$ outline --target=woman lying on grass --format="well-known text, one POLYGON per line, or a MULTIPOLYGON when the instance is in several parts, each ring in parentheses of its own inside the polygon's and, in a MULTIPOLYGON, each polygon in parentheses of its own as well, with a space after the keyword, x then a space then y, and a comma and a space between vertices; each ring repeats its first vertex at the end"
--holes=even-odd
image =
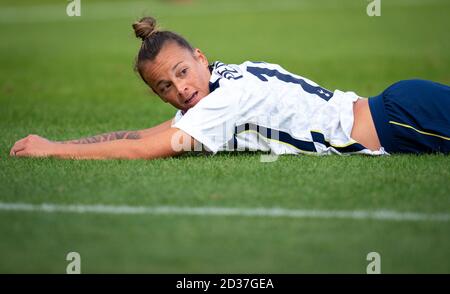
POLYGON ((193 47, 182 37, 172 32, 158 30, 154 18, 147 17, 133 24, 136 36, 142 39, 142 44, 136 60, 136 69, 144 81, 162 100, 178 109, 174 118, 154 127, 138 131, 127 131, 115 132, 72 141, 53 142, 36 135, 30 135, 16 142, 11 151, 11 156, 24 157, 49 157, 87 159, 149 159, 175 156, 190 150, 204 150, 214 153, 225 150, 254 150, 269 151, 273 154, 295 154, 306 153, 329 154, 358 154, 381 155, 393 153, 428 153, 435 152, 450 153, 450 86, 422 80, 408 80, 395 83, 377 96, 365 100, 352 92, 330 91, 303 77, 290 73, 278 65, 261 62, 247 62, 237 65, 215 62, 210 64, 202 51, 193 47))

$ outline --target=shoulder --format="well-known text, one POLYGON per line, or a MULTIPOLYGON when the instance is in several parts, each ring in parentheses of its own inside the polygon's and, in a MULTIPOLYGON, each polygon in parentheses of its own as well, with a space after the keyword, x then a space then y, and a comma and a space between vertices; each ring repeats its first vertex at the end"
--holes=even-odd
POLYGON ((235 64, 227 64, 220 61, 216 61, 210 65, 211 73, 211 80, 212 82, 216 81, 220 79, 231 80, 238 80, 242 78, 244 73, 242 68, 239 65, 235 64))
POLYGON ((216 81, 217 79, 236 80, 243 78, 247 71, 248 67, 256 67, 275 68, 279 68, 281 67, 277 64, 268 63, 263 61, 245 61, 240 64, 230 64, 224 63, 220 61, 214 61, 209 67, 212 75, 211 80, 216 81))
POLYGON ((274 72, 278 72, 289 73, 283 67, 278 64, 261 61, 246 61, 240 64, 226 64, 220 61, 216 61, 210 65, 211 74, 211 78, 210 82, 216 86, 212 88, 215 89, 225 81, 231 81, 234 87, 238 84, 246 84, 255 81, 255 77, 258 77, 260 79, 258 76, 267 72, 271 73, 274 72))
POLYGON ((209 65, 211 73, 211 77, 209 83, 210 94, 208 95, 213 97, 218 96, 238 96, 241 94, 244 87, 247 82, 246 75, 246 71, 245 64, 230 64, 224 63, 220 61, 216 61, 209 65))
POLYGON ((281 66, 277 64, 274 64, 261 61, 245 61, 240 64, 227 64, 220 61, 214 61, 209 67, 211 72, 210 85, 210 91, 211 93, 220 87, 222 91, 225 88, 231 88, 235 91, 239 91, 243 88, 247 88, 249 85, 260 80, 256 79, 255 69, 258 74, 260 69, 271 70, 282 70, 281 66))

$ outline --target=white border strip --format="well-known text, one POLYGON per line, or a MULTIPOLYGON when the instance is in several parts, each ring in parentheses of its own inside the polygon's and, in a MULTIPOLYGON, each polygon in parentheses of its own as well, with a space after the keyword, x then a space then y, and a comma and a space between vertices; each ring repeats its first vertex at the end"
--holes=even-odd
POLYGON ((161 215, 186 215, 209 216, 232 216, 255 217, 277 217, 298 218, 333 219, 379 220, 398 221, 431 221, 446 222, 450 221, 450 213, 438 213, 434 214, 415 212, 403 212, 392 210, 376 210, 372 211, 362 210, 306 210, 275 208, 243 208, 209 207, 187 207, 165 206, 130 206, 100 205, 88 205, 74 204, 70 205, 50 204, 10 203, 0 202, 0 211, 22 211, 52 213, 87 213, 110 214, 138 214, 161 215))

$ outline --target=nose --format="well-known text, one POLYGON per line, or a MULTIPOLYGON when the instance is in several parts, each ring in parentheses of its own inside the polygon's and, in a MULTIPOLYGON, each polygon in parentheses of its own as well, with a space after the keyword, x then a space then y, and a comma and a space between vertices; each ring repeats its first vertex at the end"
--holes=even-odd
POLYGON ((185 99, 189 95, 188 90, 188 88, 185 82, 181 81, 178 82, 173 85, 176 87, 177 91, 177 97, 185 99))

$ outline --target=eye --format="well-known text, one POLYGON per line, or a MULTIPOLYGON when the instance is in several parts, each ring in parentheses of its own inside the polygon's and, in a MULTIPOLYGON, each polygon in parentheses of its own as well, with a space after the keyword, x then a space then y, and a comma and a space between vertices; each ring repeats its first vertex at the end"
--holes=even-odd
POLYGON ((183 76, 187 74, 188 68, 185 68, 180 71, 180 75, 183 76))
POLYGON ((161 88, 161 92, 163 93, 167 91, 167 89, 168 91, 171 85, 172 84, 168 83, 166 84, 161 88))

